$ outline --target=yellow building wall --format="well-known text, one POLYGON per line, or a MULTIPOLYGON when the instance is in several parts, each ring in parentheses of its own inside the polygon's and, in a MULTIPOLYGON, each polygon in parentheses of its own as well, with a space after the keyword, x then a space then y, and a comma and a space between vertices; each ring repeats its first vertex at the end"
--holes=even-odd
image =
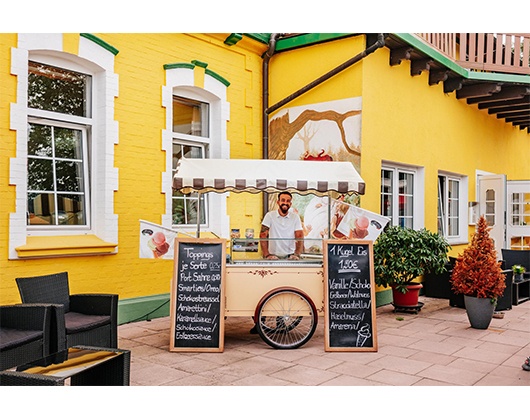
MULTIPOLYGON (((367 192, 362 204, 373 211, 379 211, 381 180, 380 168, 383 160, 425 167, 425 189, 424 194, 425 228, 437 232, 437 178, 439 170, 468 176, 468 201, 476 201, 476 170, 506 175, 508 179, 530 179, 529 165, 530 153, 528 146, 529 137, 527 133, 488 114, 486 110, 479 110, 476 105, 469 105, 463 100, 458 100, 455 93, 443 94, 443 84, 428 86, 428 71, 414 77, 410 75, 410 61, 403 61, 401 65, 390 67, 389 62, 389 49, 382 48, 363 61, 363 90, 362 175, 367 185, 367 192)), ((454 245, 450 255, 456 255, 463 250, 464 245, 454 245)), ((474 226, 469 227, 469 238, 474 231, 474 226)))
MULTIPOLYGON (((0 185, 0 240, 2 247, 0 258, 0 305, 21 302, 14 278, 64 271, 69 271, 71 293, 97 292, 118 294, 121 299, 169 293, 173 267, 172 260, 139 259, 139 219, 160 224, 162 215, 165 211, 165 198, 161 191, 161 176, 165 169, 165 152, 161 149, 162 132, 165 128, 165 110, 162 106, 162 87, 165 83, 164 64, 198 61, 208 63, 208 68, 230 82, 227 92, 227 100, 230 104, 230 119, 227 123, 227 137, 232 158, 261 158, 261 56, 266 46, 247 39, 231 47, 222 43, 229 34, 139 34, 95 33, 97 37, 118 50, 114 71, 119 77, 118 95, 115 99, 115 119, 119 126, 119 142, 115 146, 114 166, 120 171, 118 189, 115 193, 114 213, 118 215, 118 251, 117 255, 48 258, 20 260, 8 260, 9 213, 15 210, 15 188, 9 185, 9 159, 15 156, 15 133, 9 129, 10 103, 16 102, 16 78, 10 74, 10 49, 16 46, 17 38, 16 34, 0 34, 0 185)), ((261 201, 254 196, 239 195, 245 205, 235 203, 231 196, 227 202, 231 225, 258 229, 261 218, 261 201)), ((77 53, 79 34, 64 34, 63 49, 70 53, 77 53)))
MULTIPOLYGON (((506 174, 508 179, 530 179, 530 151, 528 147, 529 136, 526 132, 514 127, 478 108, 456 98, 455 93, 443 94, 443 84, 428 86, 428 71, 413 77, 410 73, 410 62, 405 60, 399 66, 389 66, 389 49, 382 47, 347 69, 286 105, 286 107, 306 105, 351 97, 362 96, 361 160, 360 168, 361 174, 366 184, 366 193, 361 198, 361 207, 380 213, 381 169, 383 160, 425 168, 425 190, 416 197, 424 200, 425 228, 437 232, 437 178, 439 170, 468 176, 468 201, 476 201, 476 171, 506 174)), ((277 54, 273 57, 271 67, 271 106, 364 50, 366 41, 364 35, 277 54)), ((464 248, 464 244, 454 246, 450 255, 456 255, 464 248)), ((469 229, 469 236, 474 232, 472 225, 469 229)))

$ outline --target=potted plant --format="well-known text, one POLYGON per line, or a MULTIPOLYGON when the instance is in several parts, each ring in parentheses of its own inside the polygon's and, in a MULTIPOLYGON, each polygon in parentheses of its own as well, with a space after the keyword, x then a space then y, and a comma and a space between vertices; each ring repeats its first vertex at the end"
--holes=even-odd
POLYGON ((512 265, 512 270, 514 274, 514 281, 517 282, 521 281, 523 280, 523 276, 526 270, 524 266, 516 264, 518 265, 512 265))
POLYGON ((375 282, 378 286, 392 288, 394 307, 418 307, 419 292, 422 287, 421 283, 412 281, 428 272, 441 273, 446 270, 447 256, 450 246, 445 238, 424 228, 417 230, 396 226, 389 226, 378 237, 373 246, 375 282))
POLYGON ((452 289, 457 294, 463 294, 465 306, 468 318, 472 327, 480 329, 487 329, 491 321, 498 298, 503 295, 505 287, 505 276, 502 272, 501 266, 502 262, 497 260, 497 256, 493 240, 490 236, 486 218, 482 215, 479 219, 476 230, 471 243, 457 259, 451 275, 452 289))

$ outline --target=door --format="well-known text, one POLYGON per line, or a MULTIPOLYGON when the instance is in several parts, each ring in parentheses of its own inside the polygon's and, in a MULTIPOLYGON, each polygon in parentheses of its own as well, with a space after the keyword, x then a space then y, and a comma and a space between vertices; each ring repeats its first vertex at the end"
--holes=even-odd
POLYGON ((523 180, 519 181, 507 181, 507 238, 506 242, 507 248, 517 250, 530 250, 530 180, 523 180))
POLYGON ((478 177, 479 191, 479 215, 484 215, 490 228, 490 235, 494 241, 498 259, 501 259, 501 249, 505 247, 506 205, 506 175, 481 175, 478 177))

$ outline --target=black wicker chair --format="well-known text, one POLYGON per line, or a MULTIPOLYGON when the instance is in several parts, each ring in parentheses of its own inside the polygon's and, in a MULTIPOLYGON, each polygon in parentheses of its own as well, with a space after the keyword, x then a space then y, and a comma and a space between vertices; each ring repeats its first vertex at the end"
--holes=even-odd
POLYGON ((16 366, 34 361, 40 359, 49 355, 51 347, 51 337, 50 335, 53 306, 40 304, 18 304, 12 305, 0 306, 0 370, 10 369, 16 366))
POLYGON ((530 250, 523 250, 501 249, 503 265, 503 269, 511 269, 513 265, 520 265, 525 266, 526 270, 530 270, 530 250))
POLYGON ((52 343, 61 341, 61 335, 65 341, 66 348, 78 345, 83 345, 110 348, 117 348, 117 318, 118 294, 78 294, 70 295, 69 289, 68 272, 16 279, 20 295, 23 303, 50 303, 57 304, 55 313, 57 322, 52 322, 52 343), (54 332, 53 324, 58 326, 54 332))

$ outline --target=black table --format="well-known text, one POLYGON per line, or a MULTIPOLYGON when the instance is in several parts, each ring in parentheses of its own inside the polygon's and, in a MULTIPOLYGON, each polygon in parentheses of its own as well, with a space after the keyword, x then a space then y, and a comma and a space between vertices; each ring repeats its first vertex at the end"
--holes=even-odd
POLYGON ((525 274, 523 280, 517 281, 514 280, 513 285, 513 295, 512 297, 514 305, 517 305, 530 299, 530 277, 525 274))
POLYGON ((12 369, 0 372, 0 385, 63 385, 80 386, 129 385, 130 379, 130 350, 125 350, 83 346, 76 346, 25 365, 12 369))

